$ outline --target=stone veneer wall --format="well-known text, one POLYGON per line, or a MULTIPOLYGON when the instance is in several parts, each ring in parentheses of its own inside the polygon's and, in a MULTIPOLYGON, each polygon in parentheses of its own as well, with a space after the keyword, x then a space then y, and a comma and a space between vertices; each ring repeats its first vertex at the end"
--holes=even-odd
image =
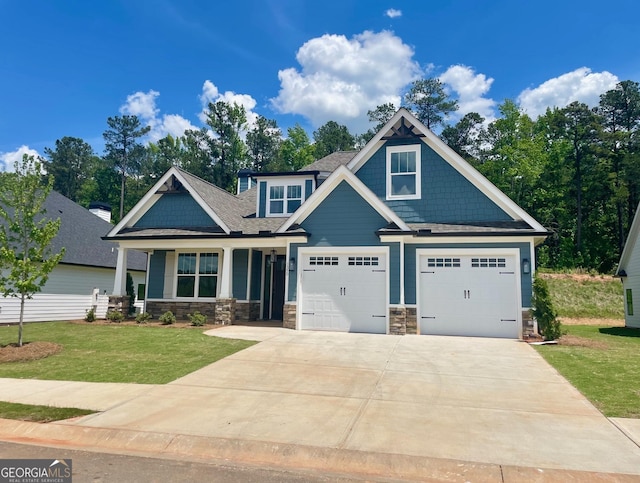
POLYGON ((418 333, 417 326, 417 307, 406 307, 406 334, 414 334, 414 335, 418 333))
POLYGON ((260 302, 254 301, 236 301, 235 312, 235 321, 247 322, 248 321, 254 321, 259 319, 260 311, 260 302))
POLYGON ((175 315, 177 320, 188 320, 187 314, 193 314, 196 310, 207 316, 207 323, 215 323, 216 311, 215 312, 216 302, 193 302, 159 301, 146 301, 146 311, 152 315, 155 320, 167 311, 171 311, 175 315))
POLYGON ((406 313, 406 307, 389 307, 389 319, 390 323, 389 328, 389 333, 393 335, 405 335, 407 326, 406 313))
POLYGON ((296 317, 297 307, 295 303, 285 303, 283 310, 283 327, 290 329, 296 329, 296 317))
POLYGON ((523 309, 522 312, 522 335, 523 339, 525 339, 533 337, 537 337, 536 326, 531 309, 523 309))

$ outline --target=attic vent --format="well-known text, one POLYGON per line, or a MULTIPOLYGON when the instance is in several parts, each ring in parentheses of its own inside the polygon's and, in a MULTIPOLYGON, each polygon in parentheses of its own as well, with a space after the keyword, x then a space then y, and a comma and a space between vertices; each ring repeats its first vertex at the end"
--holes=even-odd
POLYGON ((186 190, 182 184, 175 176, 171 176, 164 184, 164 185, 159 188, 157 192, 163 194, 174 193, 185 192, 186 190))
POLYGON ((382 137, 382 140, 390 140, 411 139, 416 138, 425 137, 425 135, 421 133, 417 133, 413 131, 414 126, 410 126, 406 125, 406 120, 402 116, 399 127, 391 127, 392 133, 391 135, 382 137))

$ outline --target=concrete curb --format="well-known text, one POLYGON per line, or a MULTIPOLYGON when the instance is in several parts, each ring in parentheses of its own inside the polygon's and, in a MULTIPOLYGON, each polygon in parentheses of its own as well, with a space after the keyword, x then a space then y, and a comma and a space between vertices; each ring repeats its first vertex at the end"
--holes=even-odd
POLYGON ((328 448, 235 439, 230 439, 117 429, 91 428, 60 423, 38 423, 0 419, 0 440, 16 443, 50 446, 62 448, 210 463, 215 460, 226 463, 246 464, 254 466, 306 470, 355 475, 363 477, 382 477, 406 480, 429 481, 493 481, 500 482, 533 481, 572 481, 638 481, 637 475, 586 472, 569 470, 531 468, 469 462, 398 454, 367 452, 336 448, 328 448))

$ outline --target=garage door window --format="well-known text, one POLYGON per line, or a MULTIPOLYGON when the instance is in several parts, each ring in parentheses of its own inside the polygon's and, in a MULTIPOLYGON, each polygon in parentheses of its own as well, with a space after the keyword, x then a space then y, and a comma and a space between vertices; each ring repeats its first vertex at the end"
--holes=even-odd
POLYGON ((328 265, 335 266, 339 265, 337 256, 333 257, 327 256, 311 256, 309 260, 309 264, 313 266, 328 265))
POLYGON ((471 264, 472 268, 502 268, 506 267, 506 258, 471 258, 471 264))
POLYGON ((348 258, 348 265, 353 266, 378 266, 379 262, 378 257, 366 256, 354 256, 348 258))
POLYGON ((460 258, 446 258, 428 258, 427 263, 429 267, 442 267, 457 268, 461 266, 460 262, 460 258))

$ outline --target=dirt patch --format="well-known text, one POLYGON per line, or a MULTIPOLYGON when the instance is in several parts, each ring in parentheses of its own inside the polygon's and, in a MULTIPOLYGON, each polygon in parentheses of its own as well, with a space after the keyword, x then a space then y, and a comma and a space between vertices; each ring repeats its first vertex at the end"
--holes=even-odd
POLYGON ((612 283, 618 280, 611 275, 598 274, 578 273, 537 273, 536 276, 545 279, 568 279, 578 281, 597 281, 605 283, 612 283))
POLYGON ((36 360, 45 358, 55 354, 61 351, 63 347, 57 343, 39 341, 24 343, 22 347, 20 347, 16 344, 11 344, 3 346, 0 346, 0 363, 13 362, 20 362, 36 360))
POLYGON ((558 341, 559 345, 568 346, 576 346, 589 348, 594 349, 606 350, 610 346, 605 342, 586 338, 570 335, 564 335, 558 341))
POLYGON ((174 323, 165 325, 156 320, 151 320, 146 323, 138 323, 134 320, 124 320, 121 322, 114 322, 104 319, 100 319, 93 322, 87 322, 83 320, 71 320, 70 323, 82 325, 107 326, 128 326, 151 327, 182 328, 191 328, 195 329, 212 328, 218 327, 220 324, 210 324, 208 323, 203 326, 193 326, 190 321, 177 321, 174 323))
POLYGON ((567 325, 586 325, 593 326, 624 327, 625 323, 624 319, 614 319, 592 318, 569 318, 561 317, 560 319, 562 324, 567 325))

